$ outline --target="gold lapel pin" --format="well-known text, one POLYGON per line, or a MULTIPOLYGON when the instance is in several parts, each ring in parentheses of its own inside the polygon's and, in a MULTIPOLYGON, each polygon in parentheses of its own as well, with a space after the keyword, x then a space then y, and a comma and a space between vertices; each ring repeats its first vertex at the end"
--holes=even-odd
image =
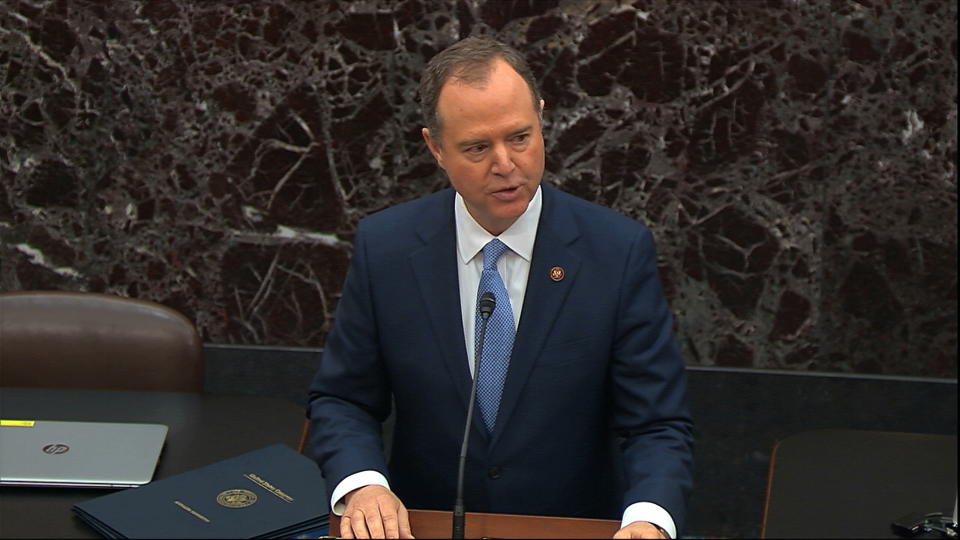
POLYGON ((565 272, 563 268, 559 266, 555 266, 550 269, 549 274, 550 279, 554 281, 554 282, 558 282, 562 280, 565 276, 565 272))

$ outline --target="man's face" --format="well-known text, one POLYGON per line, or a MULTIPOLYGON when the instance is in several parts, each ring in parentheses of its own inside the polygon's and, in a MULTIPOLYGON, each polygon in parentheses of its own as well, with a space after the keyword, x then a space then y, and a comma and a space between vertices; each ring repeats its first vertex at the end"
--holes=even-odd
POLYGON ((423 128, 423 136, 440 167, 445 170, 453 187, 464 199, 466 207, 475 220, 491 234, 498 235, 508 228, 526 209, 538 187, 544 171, 544 145, 539 116, 533 106, 530 89, 520 75, 502 60, 496 59, 492 65, 488 80, 483 85, 473 86, 451 79, 444 84, 439 95, 437 110, 442 127, 440 140, 434 140, 428 129, 423 128))

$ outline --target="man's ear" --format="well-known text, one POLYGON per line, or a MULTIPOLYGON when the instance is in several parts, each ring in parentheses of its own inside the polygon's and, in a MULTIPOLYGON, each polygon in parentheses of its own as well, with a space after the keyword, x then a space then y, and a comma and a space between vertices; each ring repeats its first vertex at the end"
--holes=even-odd
POLYGON ((438 166, 445 169, 443 162, 443 158, 440 146, 432 139, 428 128, 424 127, 421 132, 427 146, 437 162, 438 166))

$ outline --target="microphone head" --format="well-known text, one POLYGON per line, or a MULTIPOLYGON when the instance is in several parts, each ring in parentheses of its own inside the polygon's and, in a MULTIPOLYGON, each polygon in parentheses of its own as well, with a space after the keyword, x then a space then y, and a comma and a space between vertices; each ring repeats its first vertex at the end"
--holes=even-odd
POLYGON ((488 291, 482 294, 479 300, 479 308, 482 319, 488 319, 496 307, 496 300, 494 294, 488 291))

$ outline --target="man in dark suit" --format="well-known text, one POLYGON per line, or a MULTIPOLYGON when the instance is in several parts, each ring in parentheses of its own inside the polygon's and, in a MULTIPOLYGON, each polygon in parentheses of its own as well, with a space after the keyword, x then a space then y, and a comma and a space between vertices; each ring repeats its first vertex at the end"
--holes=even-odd
POLYGON ((480 295, 491 292, 496 304, 489 319, 477 376, 479 413, 473 419, 466 474, 465 504, 468 511, 616 518, 624 520, 617 537, 675 537, 682 526, 692 473, 692 425, 687 408, 686 376, 657 272, 654 242, 648 229, 630 219, 542 184, 544 151, 541 123, 543 105, 530 69, 515 50, 491 39, 468 38, 439 53, 427 66, 421 84, 425 142, 453 187, 372 215, 359 223, 351 265, 319 370, 310 388, 311 452, 321 465, 331 491, 331 506, 342 517, 340 534, 345 537, 410 537, 406 507, 449 510, 454 502, 458 459, 478 346, 475 341, 483 320, 478 310, 480 295), (384 457, 380 427, 395 406, 395 429, 389 465, 384 457))

